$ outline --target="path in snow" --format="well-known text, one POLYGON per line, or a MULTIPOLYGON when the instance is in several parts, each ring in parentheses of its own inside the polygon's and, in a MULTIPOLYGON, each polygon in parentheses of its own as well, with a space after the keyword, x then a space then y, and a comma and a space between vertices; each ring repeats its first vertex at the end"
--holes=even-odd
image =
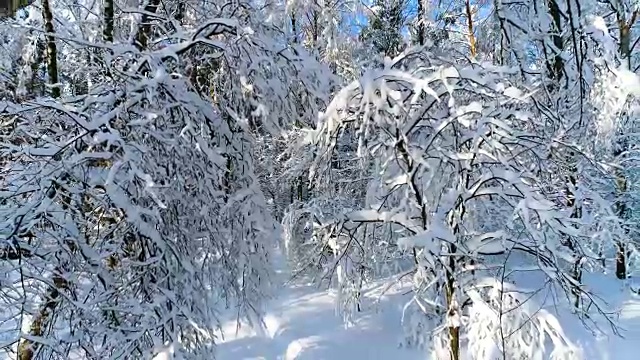
MULTIPOLYGON (((402 332, 400 323, 402 307, 407 299, 399 289, 380 298, 379 294, 383 286, 379 285, 364 293, 363 312, 359 313, 354 326, 346 329, 335 312, 334 297, 330 291, 322 291, 312 286, 280 287, 279 296, 271 302, 265 319, 266 331, 258 334, 246 326, 236 333, 236 323, 231 321, 222 327, 226 338, 219 342, 217 360, 409 360, 427 360, 426 354, 418 350, 398 347, 402 332)), ((640 300, 636 298, 623 299, 615 294, 622 294, 620 283, 607 277, 596 280, 600 294, 607 294, 612 297, 605 300, 618 311, 616 317, 624 331, 625 339, 610 335, 596 338, 572 315, 564 314, 560 319, 568 335, 584 349, 585 360, 634 360, 638 358, 636 347, 640 340, 640 300)))
POLYGON ((401 333, 400 323, 402 302, 384 297, 378 303, 375 289, 369 292, 363 305, 363 311, 355 321, 355 326, 345 328, 340 319, 335 313, 334 298, 329 291, 321 291, 308 285, 292 288, 283 288, 279 297, 273 303, 265 318, 266 334, 258 334, 250 329, 242 329, 235 335, 235 323, 231 322, 223 328, 226 338, 218 346, 217 360, 247 360, 251 359, 278 360, 317 360, 368 359, 421 360, 425 358, 423 354, 416 350, 404 349, 398 346, 401 333))

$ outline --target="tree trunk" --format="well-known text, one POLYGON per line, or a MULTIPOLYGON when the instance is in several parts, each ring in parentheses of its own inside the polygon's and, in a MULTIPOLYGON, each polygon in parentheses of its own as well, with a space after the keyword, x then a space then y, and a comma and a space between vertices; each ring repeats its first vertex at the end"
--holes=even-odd
MULTIPOLYGON (((454 275, 455 267, 455 258, 453 255, 457 250, 455 245, 451 244, 449 247, 449 252, 450 254, 448 268, 445 272, 446 276, 445 285, 445 294, 447 309, 447 317, 455 316, 458 310, 454 308, 455 290, 455 279, 454 275)), ((460 360, 460 330, 458 326, 452 326, 448 327, 450 360, 460 360)))
POLYGON ((150 0, 144 8, 145 13, 142 15, 140 23, 135 37, 135 41, 134 45, 141 51, 145 50, 148 46, 148 42, 151 35, 151 17, 147 14, 155 14, 160 4, 160 0, 150 0))
POLYGON ((420 46, 423 46, 425 43, 425 27, 424 10, 425 12, 423 1, 426 1, 424 0, 417 0, 417 41, 420 46))
POLYGON ((47 74, 49 79, 49 83, 51 87, 51 96, 54 98, 60 98, 61 92, 58 82, 57 54, 57 50, 55 40, 53 22, 53 16, 50 5, 49 0, 43 0, 42 3, 46 42, 46 52, 47 74))
MULTIPOLYGON (((456 275, 455 275, 458 258, 454 255, 457 253, 457 246, 454 242, 447 245, 448 249, 448 262, 445 269, 445 298, 447 310, 447 318, 456 317, 460 317, 460 310, 455 299, 456 294, 455 287, 456 275)), ((463 199, 459 198, 455 207, 449 215, 448 222, 456 239, 459 239, 461 231, 460 224, 462 224, 466 211, 466 207, 463 199)), ((450 360, 460 360, 460 327, 455 322, 448 327, 450 360)), ((468 173, 465 174, 461 168, 458 173, 462 176, 459 184, 461 188, 467 188, 469 184, 469 178, 468 173)))
MULTIPOLYGON (((624 196, 625 196, 627 189, 627 180, 623 170, 620 166, 620 161, 618 160, 618 167, 615 171, 616 187, 617 192, 616 209, 616 213, 621 220, 626 221, 627 219, 627 208, 624 196)), ((627 279, 626 258, 626 247, 622 241, 618 241, 616 244, 616 265, 615 274, 618 279, 627 279)), ((622 156, 622 145, 618 141, 616 150, 614 150, 614 157, 620 159, 622 156)), ((625 234, 629 233, 627 224, 623 224, 625 234)))
MULTIPOLYGON (((42 337, 48 327, 58 302, 60 291, 66 287, 66 283, 61 275, 62 273, 60 266, 54 271, 53 278, 53 286, 50 286, 45 295, 44 302, 39 311, 34 317, 29 330, 30 337, 42 337)), ((58 82, 57 55, 57 50, 55 40, 53 22, 53 16, 50 5, 49 0, 43 0, 42 2, 46 44, 46 55, 47 73, 51 90, 51 96, 54 98, 60 98, 61 92, 58 82)), ((24 338, 22 338, 17 349, 17 356, 18 360, 32 360, 37 352, 39 345, 36 341, 24 338)))
MULTIPOLYGON (((62 278, 60 269, 58 267, 55 274, 54 272, 53 280, 54 286, 50 287, 46 295, 45 300, 38 313, 34 317, 30 327, 29 333, 30 337, 43 337, 50 324, 49 323, 53 316, 59 300, 61 290, 66 288, 66 281, 62 278)), ((17 351, 17 360, 33 360, 37 352, 40 344, 35 341, 23 338, 20 342, 17 351)))
POLYGON ((468 37, 470 49, 470 57, 475 58, 477 54, 477 49, 475 35, 474 36, 473 16, 471 7, 470 0, 465 0, 465 8, 467 20, 468 37))
POLYGON ((559 83, 563 76, 564 63, 561 54, 564 44, 561 32, 562 30, 562 22, 560 10, 556 0, 548 0, 549 13, 553 21, 553 31, 556 32, 552 35, 552 39, 555 49, 551 49, 553 53, 553 59, 549 64, 549 59, 547 62, 547 66, 551 74, 551 79, 556 81, 553 87, 559 86, 559 83))
MULTIPOLYGON (((572 208, 571 218, 578 218, 581 214, 580 206, 577 206, 575 199, 575 195, 572 190, 576 188, 577 182, 576 174, 578 173, 576 165, 575 154, 571 151, 567 157, 570 164, 567 182, 571 186, 567 186, 565 189, 567 200, 566 204, 567 208, 572 208)), ((581 283, 582 272, 581 267, 581 256, 576 256, 575 262, 574 262, 571 275, 577 284, 581 283)), ((580 292, 579 288, 574 286, 572 289, 572 293, 575 297, 574 305, 577 309, 580 304, 580 292)), ((578 254, 578 245, 573 242, 571 238, 568 237, 566 245, 574 254, 578 254)))
POLYGON ((41 38, 37 37, 34 41, 35 41, 35 51, 34 55, 35 57, 30 65, 31 72, 29 81, 26 86, 26 95, 27 99, 31 99, 35 97, 37 88, 42 88, 44 87, 42 83, 38 84, 38 71, 42 65, 45 60, 45 56, 44 55, 46 51, 45 43, 43 42, 41 38))
POLYGON ((296 17, 295 13, 292 13, 291 16, 291 23, 292 39, 292 43, 296 44, 298 43, 297 32, 297 24, 296 17))
MULTIPOLYGON (((38 313, 34 316, 29 329, 29 338, 41 338, 49 328, 60 299, 60 293, 69 287, 63 276, 65 272, 65 264, 60 264, 53 270, 52 281, 53 285, 49 285, 44 297, 43 302, 38 313)), ((19 343, 17 351, 17 360, 33 360, 41 344, 35 340, 29 339, 23 337, 19 343)), ((70 197, 62 186, 54 185, 53 187, 54 191, 48 197, 53 201, 59 194, 61 199, 60 202, 63 209, 67 211, 70 201, 70 197)), ((71 242, 67 242, 66 244, 73 253, 77 247, 71 242)), ((60 181, 64 181, 63 177, 60 181)))
POLYGON ((112 43, 114 38, 114 4, 113 0, 104 0, 104 23, 103 36, 103 40, 108 43, 112 43))

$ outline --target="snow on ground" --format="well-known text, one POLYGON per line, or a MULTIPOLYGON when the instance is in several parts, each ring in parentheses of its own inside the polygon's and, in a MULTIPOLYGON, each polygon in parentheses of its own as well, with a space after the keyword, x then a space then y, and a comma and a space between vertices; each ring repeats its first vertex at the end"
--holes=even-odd
POLYGON ((397 299, 403 296, 399 289, 389 291, 387 296, 379 297, 382 287, 376 287, 366 292, 362 311, 352 327, 346 329, 335 312, 334 297, 330 291, 323 291, 311 286, 299 286, 291 288, 283 287, 279 296, 274 302, 265 318, 266 334, 259 334, 248 329, 242 329, 235 335, 236 323, 232 321, 222 328, 226 336, 218 346, 217 360, 305 360, 378 359, 411 360, 425 359, 424 354, 416 350, 399 348, 401 329, 399 322, 404 301, 397 299))
MULTIPOLYGON (((397 288, 380 297, 381 290, 385 288, 384 280, 372 285, 366 293, 363 308, 352 327, 345 328, 335 312, 335 298, 331 290, 322 290, 312 286, 284 286, 278 291, 279 295, 271 302, 265 319, 266 331, 261 334, 244 327, 236 333, 236 323, 230 320, 223 328, 225 338, 220 341, 216 358, 220 360, 416 360, 429 358, 424 351, 399 347, 402 332, 400 323, 402 307, 409 296, 403 294, 407 289, 397 288)), ((572 315, 566 312, 559 317, 569 336, 584 349, 585 360, 634 360, 639 358, 637 346, 640 341, 640 297, 622 296, 631 292, 615 278, 603 276, 591 278, 587 283, 603 296, 622 330, 624 338, 613 335, 595 335, 572 315)), ((599 323, 601 330, 610 331, 606 323, 599 323)))
POLYGON ((634 360, 640 358, 637 345, 640 344, 640 297, 630 290, 629 286, 612 275, 595 275, 591 274, 585 280, 585 284, 601 297, 602 301, 606 302, 608 309, 611 313, 610 317, 615 321, 619 329, 620 336, 611 333, 611 327, 601 319, 597 322, 600 329, 608 332, 605 334, 594 334, 584 327, 582 323, 569 314, 565 314, 560 318, 561 322, 575 341, 584 348, 585 360, 634 360))

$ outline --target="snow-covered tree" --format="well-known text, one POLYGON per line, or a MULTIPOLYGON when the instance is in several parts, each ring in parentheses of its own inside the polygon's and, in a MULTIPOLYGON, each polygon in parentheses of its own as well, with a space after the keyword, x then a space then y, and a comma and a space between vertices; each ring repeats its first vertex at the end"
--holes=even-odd
MULTIPOLYGON (((493 315, 524 311, 512 321, 537 322, 543 325, 531 327, 535 340, 522 340, 527 331, 512 333, 508 343, 527 341, 533 346, 509 349, 506 342, 495 350, 503 354, 517 352, 516 358, 534 356, 550 337, 559 352, 573 353, 575 348, 556 326, 547 327, 548 319, 523 310, 501 308, 495 304, 534 301, 510 289, 521 271, 538 273, 547 279, 541 282, 589 297, 576 283, 572 270, 576 261, 581 263, 598 257, 586 250, 579 259, 564 245, 567 240, 578 243, 600 241, 590 236, 589 225, 574 219, 571 208, 555 201, 554 194, 545 190, 545 180, 540 178, 540 171, 545 165, 545 153, 552 142, 528 131, 534 104, 526 90, 515 88, 509 78, 517 78, 517 70, 472 63, 464 66, 419 52, 409 51, 386 64, 383 70, 370 72, 345 88, 336 96, 323 117, 322 125, 311 139, 319 147, 312 174, 318 183, 326 182, 338 140, 349 129, 354 129, 358 145, 358 158, 369 176, 367 202, 358 210, 341 214, 325 225, 332 225, 334 238, 347 237, 354 245, 366 242, 368 226, 382 223, 392 227, 397 247, 414 251, 414 305, 433 320, 432 327, 418 335, 432 339, 436 358, 460 359, 463 342, 473 347, 494 345, 480 341, 474 329, 487 313, 478 315, 479 307, 489 307, 493 315), (497 293, 501 294, 497 300, 485 297, 497 293)), ((518 327, 513 323, 504 323, 505 327, 518 327)))
POLYGON ((361 37, 364 42, 369 44, 375 52, 392 57, 397 55, 404 47, 404 38, 402 33, 405 27, 407 21, 406 6, 406 1, 402 0, 375 0, 370 10, 368 16, 369 20, 367 26, 361 33, 361 37))

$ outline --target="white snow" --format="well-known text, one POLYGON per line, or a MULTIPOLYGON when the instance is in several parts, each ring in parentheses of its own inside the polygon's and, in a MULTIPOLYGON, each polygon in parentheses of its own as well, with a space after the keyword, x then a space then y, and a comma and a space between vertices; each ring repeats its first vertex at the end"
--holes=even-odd
POLYGON ((235 335, 235 324, 233 320, 223 327, 226 334, 225 338, 218 346, 217 360, 261 359, 265 360, 342 359, 380 359, 411 360, 424 359, 424 355, 416 350, 399 348, 399 342, 402 331, 399 323, 402 302, 397 301, 397 297, 385 298, 378 304, 375 300, 375 289, 368 292, 361 314, 352 327, 345 329, 342 323, 342 319, 335 314, 334 295, 327 291, 319 291, 312 287, 284 288, 282 294, 272 305, 266 323, 267 331, 265 336, 260 336, 254 331, 244 328, 235 335))
MULTIPOLYGON (((372 283, 364 293, 362 311, 356 315, 353 326, 345 328, 340 317, 335 314, 335 293, 331 290, 323 290, 313 286, 282 286, 276 292, 278 296, 270 302, 264 321, 267 331, 255 331, 244 326, 236 334, 236 323, 232 319, 223 326, 224 339, 219 340, 217 360, 419 360, 430 360, 427 350, 412 349, 400 346, 403 330, 400 323, 403 305, 410 300, 410 295, 406 295, 408 288, 397 286, 386 292, 388 278, 372 283)), ((585 360, 637 360, 636 345, 640 340, 640 298, 630 298, 629 291, 616 278, 602 276, 584 282, 606 296, 605 300, 620 315, 615 317, 619 322, 624 338, 611 334, 606 323, 598 323, 602 332, 591 333, 574 315, 562 310, 558 318, 567 334, 581 349, 585 360)), ((549 303, 548 312, 556 312, 555 307, 549 303)), ((286 273, 281 272, 282 280, 286 279, 286 273)), ((470 359, 468 352, 462 359, 470 359)))
MULTIPOLYGON (((401 348, 400 343, 402 332, 400 321, 404 303, 410 299, 408 295, 404 295, 406 288, 398 288, 387 291, 384 296, 379 296, 386 288, 385 281, 372 284, 363 295, 362 312, 358 313, 353 326, 345 328, 341 317, 335 313, 335 293, 330 290, 322 290, 313 285, 301 286, 282 286, 276 292, 278 296, 270 303, 269 310, 264 319, 265 331, 257 331, 244 326, 236 332, 236 322, 232 319, 223 326, 224 339, 219 340, 216 360, 339 360, 379 359, 410 360, 426 359, 424 353, 417 350, 401 348)), ((281 272, 282 280, 286 280, 286 273, 281 272)))

